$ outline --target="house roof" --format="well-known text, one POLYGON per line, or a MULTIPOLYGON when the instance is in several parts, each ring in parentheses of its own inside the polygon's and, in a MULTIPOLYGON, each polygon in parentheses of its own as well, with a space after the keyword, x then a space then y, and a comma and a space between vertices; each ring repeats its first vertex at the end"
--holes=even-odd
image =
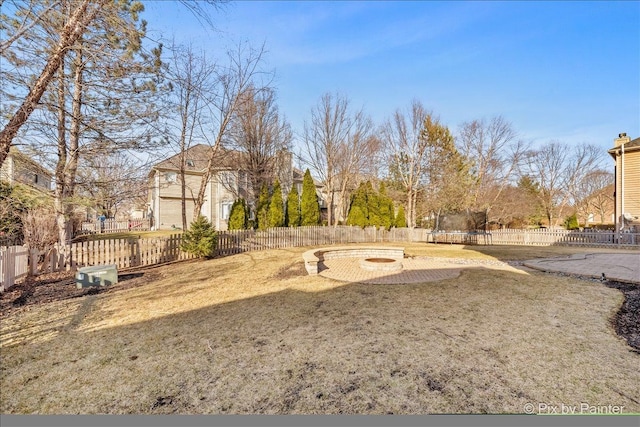
MULTIPOLYGON (((185 151, 185 159, 187 163, 185 167, 186 172, 203 173, 206 167, 211 150, 211 146, 204 144, 198 144, 185 151)), ((221 147, 215 152, 214 163, 214 169, 236 169, 242 164, 243 158, 246 154, 240 151, 226 149, 221 147)), ((180 152, 154 165, 152 169, 173 170, 179 171, 180 167, 180 152)), ((304 172, 297 168, 292 168, 293 182, 302 182, 304 177, 304 172)), ((321 186, 318 180, 314 178, 314 182, 316 186, 321 186)))
POLYGON ((15 159, 15 161, 20 162, 33 172, 39 173, 48 177, 49 178, 53 178, 53 173, 39 163, 34 160, 29 156, 23 153, 15 146, 10 147, 9 155, 15 159))
MULTIPOLYGON (((640 150, 640 137, 637 138, 632 140, 626 143, 622 144, 624 147, 625 151, 633 151, 640 150)), ((617 154, 621 149, 621 146, 617 146, 607 151, 611 156, 615 158, 617 154)))
MULTIPOLYGON (((198 144, 185 151, 186 171, 195 172, 203 172, 207 166, 208 161, 212 148, 211 146, 204 144, 198 144)), ((219 147, 214 155, 214 168, 219 169, 236 169, 240 163, 241 157, 244 153, 233 150, 229 150, 219 147)), ((154 165, 154 169, 180 170, 181 153, 178 153, 154 165)))

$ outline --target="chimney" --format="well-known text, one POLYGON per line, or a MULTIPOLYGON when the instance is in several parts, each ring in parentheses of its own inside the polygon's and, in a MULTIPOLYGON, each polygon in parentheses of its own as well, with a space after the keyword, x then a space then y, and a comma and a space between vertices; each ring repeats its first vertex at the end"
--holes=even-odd
POLYGON ((620 133, 618 136, 618 138, 614 139, 614 148, 620 147, 621 145, 630 141, 630 139, 627 135, 626 133, 620 133))

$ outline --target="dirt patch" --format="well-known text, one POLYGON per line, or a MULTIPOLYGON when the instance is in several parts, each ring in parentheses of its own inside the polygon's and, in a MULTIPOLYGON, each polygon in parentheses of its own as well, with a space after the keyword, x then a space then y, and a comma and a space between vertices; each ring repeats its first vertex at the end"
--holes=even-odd
POLYGON ((620 290, 624 294, 625 299, 620 309, 617 313, 613 321, 616 332, 627 341, 628 344, 636 350, 640 355, 640 286, 632 284, 610 281, 604 282, 606 286, 620 290))
POLYGON ((21 283, 15 285, 7 291, 0 294, 0 317, 4 317, 16 312, 30 309, 35 306, 57 301, 109 292, 111 293, 144 285, 157 280, 161 275, 157 267, 150 268, 127 272, 119 275, 117 284, 109 287, 95 287, 78 289, 75 284, 73 272, 61 272, 44 274, 34 277, 28 277, 21 283))
POLYGON ((290 264, 286 265, 281 268, 273 275, 269 277, 273 279, 284 280, 293 278, 307 275, 307 272, 305 268, 304 262, 297 262, 290 264))

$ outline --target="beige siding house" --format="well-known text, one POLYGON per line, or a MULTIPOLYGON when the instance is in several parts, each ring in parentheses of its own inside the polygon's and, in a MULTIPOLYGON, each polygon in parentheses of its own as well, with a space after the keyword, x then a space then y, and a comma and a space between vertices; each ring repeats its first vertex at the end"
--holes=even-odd
MULTIPOLYGON (((237 169, 239 152, 220 149, 214 164, 215 169, 210 179, 205 185, 205 195, 201 213, 209 219, 217 230, 226 230, 231 206, 236 199, 241 197, 246 198, 248 185, 245 173, 237 169)), ((180 174, 181 155, 177 154, 155 165, 149 173, 149 181, 150 187, 149 200, 152 222, 152 228, 156 230, 169 229, 182 229, 181 181, 180 174)), ((190 148, 185 154, 186 215, 188 224, 193 220, 195 201, 200 188, 202 179, 209 155, 210 146, 201 144, 190 148)))
POLYGON ((29 157, 22 153, 15 147, 12 146, 7 157, 0 167, 0 179, 10 184, 21 183, 38 189, 43 191, 47 191, 51 190, 52 174, 47 170, 29 157))
MULTIPOLYGON (((242 168, 244 153, 231 150, 219 150, 214 161, 214 172, 205 186, 205 195, 201 213, 210 220, 217 230, 223 231, 228 229, 228 220, 233 202, 239 198, 244 198, 251 207, 253 197, 248 174, 242 168)), ((181 155, 177 154, 155 165, 149 173, 149 205, 153 230, 182 229, 181 186, 180 173, 181 155)), ((186 215, 188 224, 193 220, 195 200, 199 190, 209 154, 210 146, 201 144, 192 147, 185 152, 186 215)), ((282 184, 284 198, 293 184, 301 189, 302 175, 300 171, 292 167, 290 154, 275 164, 281 164, 275 174, 282 184)))
POLYGON ((618 138, 614 140, 614 147, 608 151, 615 161, 615 207, 616 231, 633 231, 640 232, 640 137, 632 140, 624 133, 621 133, 618 138))

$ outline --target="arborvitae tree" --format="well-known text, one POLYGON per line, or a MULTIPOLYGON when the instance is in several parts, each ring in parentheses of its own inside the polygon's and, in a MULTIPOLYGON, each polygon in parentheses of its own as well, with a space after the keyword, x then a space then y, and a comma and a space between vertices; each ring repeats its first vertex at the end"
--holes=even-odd
POLYGON ((347 218, 347 225, 353 225, 363 227, 369 226, 368 217, 367 190, 365 185, 363 182, 352 196, 351 204, 347 218))
POLYGON ((218 237, 214 226, 204 216, 200 215, 195 221, 191 223, 190 228, 182 236, 181 250, 189 253, 201 258, 210 258, 214 256, 218 237))
POLYGON ((296 227, 300 225, 300 204, 299 195, 297 190, 296 185, 293 185, 291 190, 288 195, 287 202, 286 225, 290 227, 296 227))
POLYGON ((264 230, 269 227, 269 192, 266 183, 263 183, 260 193, 258 201, 256 218, 257 224, 257 228, 260 230, 264 230))
POLYGON ((388 229, 389 229, 393 226, 395 218, 394 217, 394 211, 393 202, 390 197, 387 196, 385 183, 381 180, 379 188, 379 213, 381 221, 381 225, 388 229))
POLYGON ((231 209, 228 226, 229 230, 239 230, 247 228, 247 218, 248 220, 246 201, 242 198, 236 200, 233 204, 231 209))
POLYGON ((269 227, 280 227, 284 226, 285 222, 284 207, 280 183, 277 179, 274 184, 273 193, 269 204, 268 217, 268 221, 269 227))
POLYGON ((400 204, 395 220, 395 225, 396 227, 401 228, 407 227, 407 222, 405 214, 404 206, 400 204))
POLYGON ((579 223, 577 219, 577 215, 575 213, 567 217, 564 222, 564 225, 567 230, 574 230, 579 229, 579 223))
POLYGON ((315 185, 310 173, 309 169, 306 169, 303 181, 303 187, 301 201, 301 226, 312 226, 320 224, 320 207, 317 199, 317 195, 315 185))
POLYGON ((365 182, 366 193, 368 213, 368 219, 367 226, 373 226, 378 227, 383 225, 382 219, 380 215, 380 210, 381 200, 379 196, 374 189, 370 181, 365 182))

